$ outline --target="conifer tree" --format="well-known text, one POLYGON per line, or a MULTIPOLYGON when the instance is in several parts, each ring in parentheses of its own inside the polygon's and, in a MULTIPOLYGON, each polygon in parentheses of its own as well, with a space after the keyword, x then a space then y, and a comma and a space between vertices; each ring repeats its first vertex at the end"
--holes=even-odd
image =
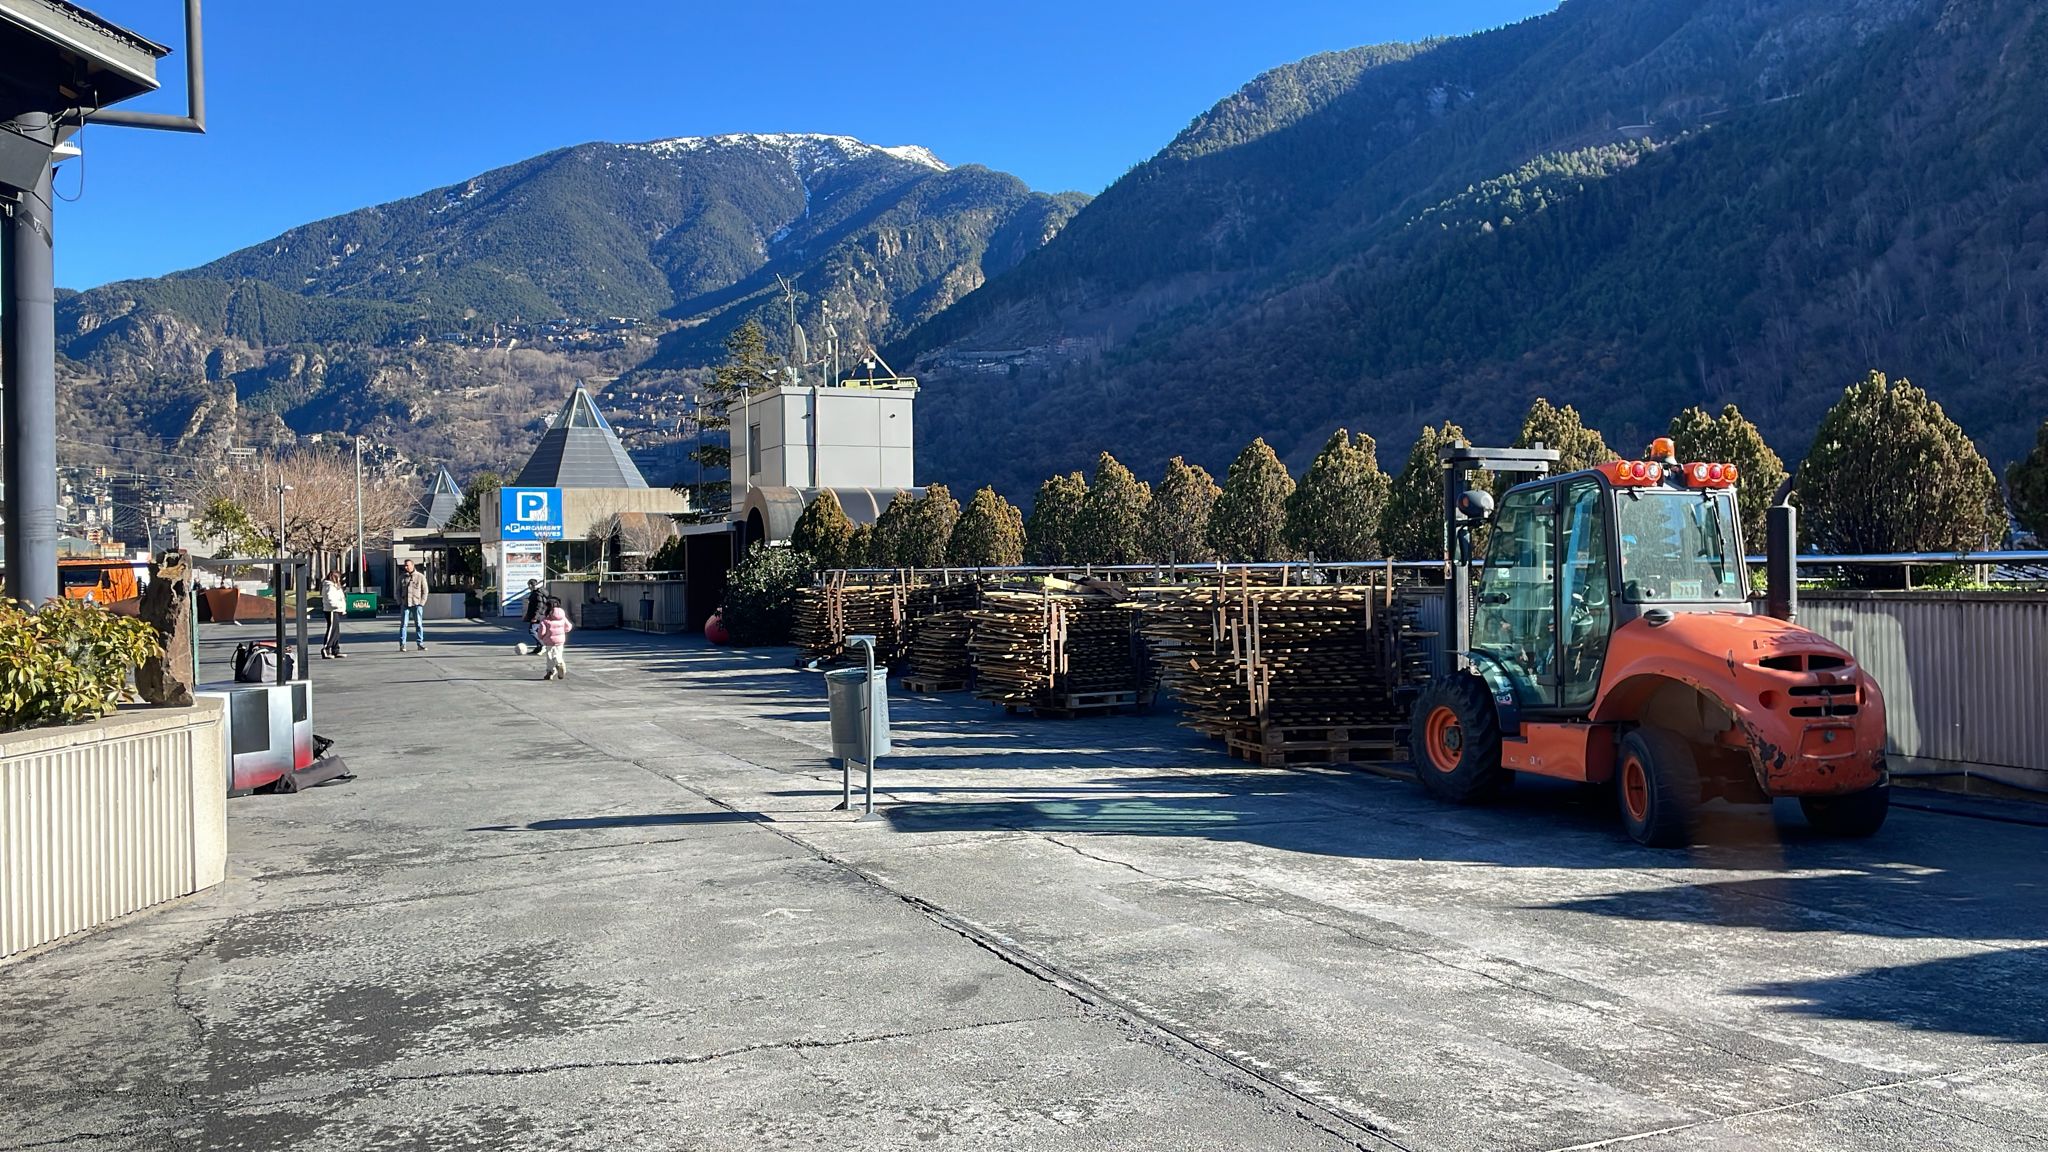
POLYGON ((947 562, 948 549, 961 512, 959 504, 945 484, 932 484, 927 487, 923 495, 911 503, 910 512, 898 549, 898 565, 907 568, 942 568, 947 562))
POLYGON ((1368 435, 1353 437, 1346 429, 1337 429, 1286 502, 1286 528, 1288 541, 1297 553, 1327 560, 1374 559, 1382 554, 1379 533, 1390 492, 1390 479, 1377 468, 1375 441, 1368 435))
POLYGON ((1605 442, 1598 430, 1585 426, 1576 410, 1570 404, 1554 408, 1547 399, 1539 397, 1531 404, 1513 448, 1529 448, 1539 443, 1560 453, 1560 461, 1554 468, 1555 473, 1569 472, 1604 464, 1620 457, 1605 442))
POLYGON ((1139 563, 1143 558, 1142 535, 1145 515, 1152 498, 1151 488, 1105 451, 1099 456, 1095 474, 1075 520, 1074 533, 1080 556, 1090 563, 1115 564, 1139 563))
POLYGON ((1239 562, 1259 562, 1288 558, 1285 532, 1287 499, 1296 490, 1294 481, 1269 445, 1260 437, 1247 446, 1231 465, 1211 515, 1207 540, 1221 559, 1239 562))
POLYGON ((912 532, 912 523, 916 515, 915 507, 917 500, 909 492, 899 490, 880 514, 872 527, 869 544, 869 562, 873 567, 892 568, 907 566, 908 545, 912 532))
POLYGON ((1059 565, 1086 561, 1076 550, 1075 528, 1077 518, 1087 494, 1087 481, 1079 471, 1050 478, 1040 486, 1030 515, 1026 522, 1027 542, 1030 554, 1038 564, 1059 565))
POLYGON ((1703 408, 1691 407, 1674 418, 1668 431, 1680 464, 1696 462, 1732 463, 1738 467, 1738 498, 1745 549, 1761 552, 1766 538, 1766 512, 1786 475, 1782 459, 1770 448, 1755 425, 1742 416, 1735 404, 1728 404, 1718 417, 1710 417, 1703 408))
MULTIPOLYGON (((733 412, 741 407, 744 398, 773 384, 777 377, 777 361, 768 353, 764 330, 751 318, 730 333, 724 342, 726 357, 715 369, 711 380, 704 388, 704 398, 698 413, 699 433, 711 433, 711 439, 700 442, 689 457, 709 469, 730 472, 734 462, 729 439, 723 434, 731 429, 733 412)), ((704 483, 699 497, 708 512, 730 508, 730 480, 704 483)), ((744 437, 748 430, 740 428, 739 435, 744 437)))
POLYGON ((2037 432, 2036 444, 2032 452, 2022 460, 2014 462, 2007 470, 2007 481, 2011 491, 2011 502, 2016 519, 2024 530, 2033 534, 2038 542, 2048 543, 2048 420, 2044 420, 2037 432))
POLYGON ((1205 561, 1215 554, 1207 542, 1208 525, 1220 490, 1209 473, 1198 465, 1191 465, 1177 455, 1171 460, 1146 512, 1142 541, 1147 558, 1155 562, 1173 564, 1205 561))
POLYGON ((1874 370, 1864 381, 1849 388, 1822 421, 1795 483, 1803 539, 1817 551, 1831 553, 1872 553, 1976 550, 1998 542, 2005 528, 2003 503, 1994 471, 1966 435, 1926 393, 1903 378, 1894 383, 1874 370))
POLYGON ((892 565, 878 561, 875 556, 875 541, 874 526, 862 523, 854 527, 847 539, 843 555, 843 567, 850 568, 887 567, 892 565))
MULTIPOLYGON (((1462 428, 1447 421, 1439 427, 1423 426, 1401 473, 1393 481, 1381 529, 1381 543, 1387 555, 1406 560, 1444 560, 1446 525, 1444 507, 1445 466, 1441 457, 1442 448, 1467 440, 1462 428)), ((1490 489, 1490 474, 1476 472, 1468 482, 1471 486, 1490 489)))
POLYGON ((1025 532, 1022 512, 990 487, 983 487, 974 494, 955 526, 949 546, 949 562, 955 566, 998 567, 1023 564, 1025 532))
POLYGON ((790 540, 791 547, 810 555, 821 569, 834 569, 848 566, 848 544, 855 528, 845 513, 835 493, 830 489, 822 489, 805 509, 792 529, 790 540))

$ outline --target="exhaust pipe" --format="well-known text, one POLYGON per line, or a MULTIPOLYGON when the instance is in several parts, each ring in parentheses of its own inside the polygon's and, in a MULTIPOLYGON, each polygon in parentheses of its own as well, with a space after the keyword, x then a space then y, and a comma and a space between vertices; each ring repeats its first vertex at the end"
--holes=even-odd
POLYGON ((1796 621, 1798 610, 1797 568, 1796 557, 1798 544, 1797 509, 1788 502, 1793 480, 1789 476, 1777 489, 1772 506, 1767 509, 1766 590, 1765 614, 1789 622, 1796 621))

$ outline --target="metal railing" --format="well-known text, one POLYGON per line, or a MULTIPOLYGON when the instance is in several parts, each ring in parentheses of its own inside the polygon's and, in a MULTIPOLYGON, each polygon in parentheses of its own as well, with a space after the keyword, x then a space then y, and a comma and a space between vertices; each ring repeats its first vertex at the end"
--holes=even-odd
MULTIPOLYGON (((1448 566, 1443 560, 1375 560, 1337 561, 1313 560, 1254 562, 1214 562, 984 566, 945 566, 925 568, 856 568, 828 570, 851 577, 934 576, 951 579, 1000 576, 1161 574, 1179 576, 1243 572, 1300 572, 1400 571, 1443 572, 1448 566)), ((1794 557, 1799 567, 1864 566, 1954 566, 2001 569, 2022 566, 2048 566, 2048 550, 2007 550, 1999 551, 1838 554, 1804 553, 1794 557)), ((1744 557, 1748 565, 1761 570, 1766 558, 1760 554, 1744 557)))

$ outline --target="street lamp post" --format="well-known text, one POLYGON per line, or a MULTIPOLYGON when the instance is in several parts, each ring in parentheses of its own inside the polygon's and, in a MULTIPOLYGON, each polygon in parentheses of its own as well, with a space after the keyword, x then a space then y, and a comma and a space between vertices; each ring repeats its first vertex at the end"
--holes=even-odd
POLYGON ((362 475, 362 440, 360 436, 353 438, 355 453, 355 522, 356 591, 363 591, 366 583, 366 561, 364 543, 364 524, 362 475))
POLYGON ((278 524, 277 549, 279 557, 287 555, 286 526, 286 494, 294 490, 293 486, 284 483, 280 474, 277 490, 278 504, 278 524))

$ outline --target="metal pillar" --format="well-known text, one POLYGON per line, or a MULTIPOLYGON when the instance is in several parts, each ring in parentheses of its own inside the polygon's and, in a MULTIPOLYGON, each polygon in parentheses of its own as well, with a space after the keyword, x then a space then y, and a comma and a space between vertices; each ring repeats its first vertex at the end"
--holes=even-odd
POLYGON ((1444 649, 1447 656, 1446 667, 1460 669, 1468 667, 1471 621, 1465 606, 1470 604, 1471 580, 1469 557, 1460 556, 1460 531, 1458 503, 1468 483, 1469 474, 1463 460, 1453 459, 1448 461, 1444 472, 1443 513, 1448 584, 1445 613, 1444 649))
POLYGON ((362 441, 359 436, 353 438, 355 454, 355 528, 356 590, 360 592, 365 588, 367 567, 364 549, 364 521, 362 479, 362 441))
MULTIPOLYGON (((57 572, 54 263, 51 202, 53 193, 52 167, 44 166, 34 189, 18 190, 0 232, 0 343, 5 375, 0 378, 0 424, 4 424, 5 544, 5 593, 9 599, 37 606, 59 595, 57 572)), ((28 113, 17 118, 13 125, 24 134, 55 143, 55 122, 43 113, 28 113)))

